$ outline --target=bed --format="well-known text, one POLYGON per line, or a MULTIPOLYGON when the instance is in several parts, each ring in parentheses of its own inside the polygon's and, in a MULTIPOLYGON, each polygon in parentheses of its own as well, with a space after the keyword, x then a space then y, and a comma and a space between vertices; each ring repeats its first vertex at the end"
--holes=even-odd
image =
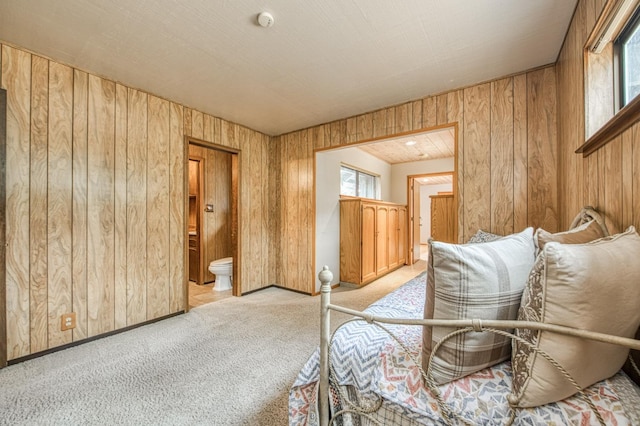
MULTIPOLYGON (((289 391, 289 424, 294 425, 412 425, 469 424, 495 425, 514 424, 523 425, 556 424, 588 425, 592 424, 625 425, 640 424, 640 389, 618 365, 608 366, 618 355, 598 355, 596 351, 603 347, 623 348, 628 354, 628 348, 640 349, 640 341, 633 339, 633 333, 604 332, 597 327, 578 327, 545 321, 532 321, 518 308, 518 319, 441 319, 425 318, 429 298, 428 273, 424 272, 360 312, 330 304, 331 274, 327 267, 319 275, 322 286, 322 333, 320 346, 307 361, 289 391), (535 356, 541 359, 551 353, 561 360, 555 368, 560 369, 573 394, 561 400, 540 404, 522 408, 524 398, 514 402, 513 396, 521 378, 519 363, 514 355, 522 352, 522 342, 514 344, 507 359, 452 380, 434 380, 434 359, 423 362, 425 330, 433 332, 445 324, 446 337, 438 336, 438 341, 455 340, 464 335, 495 333, 510 340, 513 334, 516 342, 527 339, 526 331, 539 333, 535 356), (571 339, 564 348, 586 360, 592 352, 605 371, 605 377, 587 386, 582 386, 571 376, 580 375, 570 368, 574 363, 563 361, 566 354, 556 354, 543 347, 543 334, 571 339), (338 311, 355 316, 329 335, 329 311, 338 311), (585 349, 583 354, 573 345, 601 345, 577 347, 585 349)), ((624 236, 600 238, 594 244, 571 240, 566 244, 554 240, 576 238, 573 229, 583 229, 596 223, 608 234, 602 220, 593 209, 585 208, 567 233, 545 234, 552 244, 543 250, 535 244, 535 265, 543 256, 538 255, 571 245, 570 250, 601 250, 623 252, 622 256, 636 256, 634 249, 612 250, 609 241, 640 241, 634 228, 627 230, 624 236)), ((640 318, 635 317, 629 321, 611 321, 627 323, 636 331, 640 318)), ((523 296, 522 301, 525 308, 530 305, 531 300, 523 296)), ((632 292, 625 290, 626 299, 634 299, 632 292)), ((625 306, 616 307, 616 313, 624 312, 625 306)), ((434 269, 430 258, 430 275, 434 269)), ((549 287, 544 290, 551 294, 553 289, 549 287)), ((552 307, 548 304, 547 311, 552 313, 552 307)), ((431 349, 437 353, 441 346, 431 349)), ((592 369, 579 366, 583 371, 592 369)))

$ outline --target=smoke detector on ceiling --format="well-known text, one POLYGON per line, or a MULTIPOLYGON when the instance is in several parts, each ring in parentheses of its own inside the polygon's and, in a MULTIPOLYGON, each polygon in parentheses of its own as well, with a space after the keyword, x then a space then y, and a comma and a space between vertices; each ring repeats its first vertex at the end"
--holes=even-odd
POLYGON ((274 22, 274 18, 272 14, 268 12, 261 12, 257 17, 257 21, 259 25, 265 28, 267 28, 273 26, 274 22))

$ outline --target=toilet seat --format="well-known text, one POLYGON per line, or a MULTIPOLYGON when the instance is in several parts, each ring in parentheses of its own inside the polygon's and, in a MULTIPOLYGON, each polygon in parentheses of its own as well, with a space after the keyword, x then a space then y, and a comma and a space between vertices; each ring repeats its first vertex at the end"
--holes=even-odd
POLYGON ((209 266, 220 266, 228 264, 232 264, 233 260, 233 257, 225 257, 227 258, 223 258, 216 260, 212 261, 209 266))

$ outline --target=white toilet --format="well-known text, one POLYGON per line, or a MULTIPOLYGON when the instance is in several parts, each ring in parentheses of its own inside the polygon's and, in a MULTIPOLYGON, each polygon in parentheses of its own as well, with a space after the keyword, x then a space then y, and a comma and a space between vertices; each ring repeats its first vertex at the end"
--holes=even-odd
POLYGON ((215 280, 215 284, 213 288, 214 291, 223 291, 232 289, 231 281, 232 277, 233 263, 233 258, 231 257, 224 258, 212 261, 209 266, 209 271, 216 276, 215 280))

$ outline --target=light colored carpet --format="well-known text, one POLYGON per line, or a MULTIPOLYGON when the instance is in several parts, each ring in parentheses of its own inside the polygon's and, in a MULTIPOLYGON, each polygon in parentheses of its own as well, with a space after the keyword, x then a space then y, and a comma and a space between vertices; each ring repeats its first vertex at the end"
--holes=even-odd
MULTIPOLYGON (((298 372, 319 343, 319 297, 312 297, 277 288, 270 288, 239 298, 231 298, 196 308, 186 314, 11 366, 0 371, 0 425, 286 425, 288 421, 288 391, 298 372)), ((410 267, 406 266, 361 289, 338 289, 332 293, 332 302, 362 309, 424 270, 425 262, 421 261, 410 267)), ((345 320, 345 315, 333 314, 333 328, 345 320)))

